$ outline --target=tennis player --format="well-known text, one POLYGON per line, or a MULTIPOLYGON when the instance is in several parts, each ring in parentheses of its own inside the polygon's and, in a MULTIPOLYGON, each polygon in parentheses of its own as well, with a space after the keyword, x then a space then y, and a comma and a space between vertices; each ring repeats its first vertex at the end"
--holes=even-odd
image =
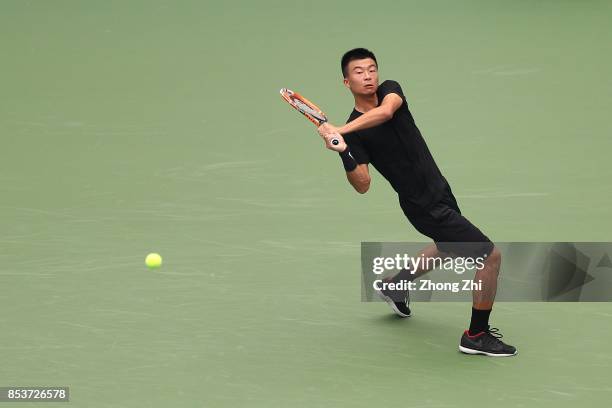
MULTIPOLYGON (((338 127, 328 123, 323 124, 318 130, 328 149, 339 153, 349 182, 358 193, 366 193, 370 187, 369 163, 391 184, 398 195, 400 205, 406 217, 419 232, 430 238, 435 242, 422 251, 424 257, 429 258, 453 256, 484 258, 484 266, 476 271, 474 281, 481 281, 481 290, 474 290, 470 326, 464 332, 460 340, 459 350, 468 354, 483 354, 489 356, 511 356, 517 353, 516 348, 504 343, 498 329, 489 327, 489 317, 493 306, 501 260, 500 252, 487 236, 462 215, 451 189, 435 162, 412 116, 400 84, 392 80, 386 80, 379 84, 377 59, 372 52, 363 48, 355 48, 345 53, 341 60, 341 67, 345 85, 354 96, 354 107, 345 125, 338 127), (340 141, 337 145, 331 144, 334 137, 340 141)), ((408 318, 410 314, 408 291, 383 290, 379 294, 386 300, 397 315, 408 318)), ((422 263, 418 268, 404 269, 385 283, 397 283, 403 280, 413 280, 429 271, 422 263)))

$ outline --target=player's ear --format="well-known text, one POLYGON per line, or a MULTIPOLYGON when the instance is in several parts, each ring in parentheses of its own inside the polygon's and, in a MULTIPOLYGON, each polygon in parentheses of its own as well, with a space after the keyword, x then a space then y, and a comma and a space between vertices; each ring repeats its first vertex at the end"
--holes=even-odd
POLYGON ((344 77, 343 82, 345 86, 345 87, 350 89, 349 82, 347 78, 345 78, 344 77))

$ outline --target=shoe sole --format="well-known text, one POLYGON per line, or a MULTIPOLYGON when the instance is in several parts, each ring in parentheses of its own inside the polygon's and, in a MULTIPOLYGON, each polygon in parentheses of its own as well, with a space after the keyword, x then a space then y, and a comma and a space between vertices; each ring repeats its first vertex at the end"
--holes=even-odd
POLYGON ((459 351, 466 354, 475 355, 485 355, 491 357, 508 357, 517 355, 518 351, 516 351, 512 354, 506 354, 490 353, 478 350, 467 348, 460 345, 459 347, 459 351))
POLYGON ((400 311, 396 306, 394 301, 389 297, 383 294, 381 291, 375 290, 379 297, 387 303, 391 308, 394 312, 394 313, 400 317, 405 318, 411 317, 411 312, 410 314, 406 314, 400 311))

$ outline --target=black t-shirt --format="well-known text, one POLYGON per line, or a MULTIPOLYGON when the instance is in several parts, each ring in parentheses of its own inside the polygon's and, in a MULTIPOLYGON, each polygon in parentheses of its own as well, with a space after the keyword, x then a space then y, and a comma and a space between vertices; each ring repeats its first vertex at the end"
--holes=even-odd
MULTIPOLYGON (((417 207, 426 208, 440 199, 447 185, 446 181, 436 164, 410 112, 404 95, 400 86, 396 81, 386 80, 377 88, 378 106, 382 103, 384 97, 390 93, 395 93, 401 97, 403 101, 402 105, 396 111, 391 119, 377 126, 363 130, 345 134, 344 138, 349 147, 354 158, 359 164, 370 163, 386 178, 403 201, 407 201, 417 207)), ((347 123, 363 114, 353 109, 347 123)))

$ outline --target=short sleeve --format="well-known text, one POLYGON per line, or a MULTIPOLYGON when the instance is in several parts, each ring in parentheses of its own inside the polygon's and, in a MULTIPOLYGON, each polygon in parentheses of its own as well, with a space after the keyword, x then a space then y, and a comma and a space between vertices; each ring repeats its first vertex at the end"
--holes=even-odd
POLYGON ((401 87, 399 83, 395 81, 391 80, 386 80, 380 85, 377 91, 379 99, 379 103, 381 103, 385 96, 391 93, 394 93, 400 96, 406 104, 406 99, 404 95, 401 87))
POLYGON ((353 133, 348 133, 343 136, 345 141, 347 144, 353 157, 358 164, 368 164, 370 161, 370 157, 362 143, 357 132, 351 132, 353 133))

